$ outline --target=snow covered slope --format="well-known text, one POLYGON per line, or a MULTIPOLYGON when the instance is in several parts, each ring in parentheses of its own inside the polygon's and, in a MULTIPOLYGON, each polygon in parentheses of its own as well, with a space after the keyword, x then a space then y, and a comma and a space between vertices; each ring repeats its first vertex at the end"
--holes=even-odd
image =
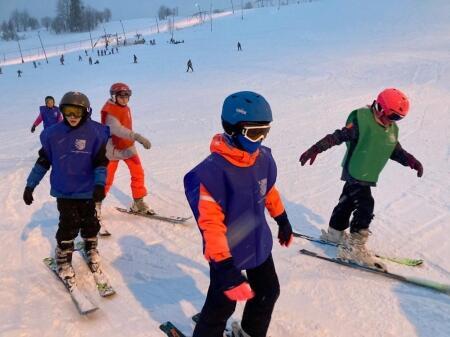
MULTIPOLYGON (((186 215, 190 213, 184 197, 182 179, 185 173, 208 154, 210 138, 219 131, 222 100, 233 91, 252 90, 262 93, 272 105, 274 122, 266 144, 271 147, 278 164, 278 187, 283 196, 291 222, 298 231, 316 235, 327 226, 329 216, 341 192, 340 161, 344 153, 344 145, 319 155, 313 166, 300 167, 298 155, 327 133, 342 127, 351 110, 371 103, 378 92, 386 87, 398 87, 410 96, 411 110, 407 118, 399 123, 401 144, 423 162, 425 173, 419 180, 413 171, 394 162, 388 163, 373 194, 376 202, 370 247, 387 254, 424 258, 426 264, 418 269, 388 265, 395 272, 450 284, 450 120, 450 3, 445 0, 403 0, 389 1, 327 0, 284 7, 247 11, 242 22, 240 13, 214 21, 212 34, 207 24, 175 32, 175 38, 186 43, 173 45, 168 34, 154 35, 156 46, 144 45, 122 48, 119 54, 100 57, 100 64, 89 66, 85 58, 79 63, 78 53, 66 54, 66 65, 61 67, 56 56, 34 70, 30 63, 2 67, 0 105, 0 199, 3 203, 0 224, 0 336, 73 336, 77 337, 162 336, 158 328, 160 322, 170 319, 189 335, 192 330, 190 316, 201 309, 208 285, 208 267, 202 256, 200 235, 194 223, 182 226, 128 216, 115 211, 113 207, 130 205, 129 174, 122 164, 116 175, 115 185, 105 202, 104 216, 114 236, 100 241, 100 250, 106 270, 118 293, 112 298, 98 298, 91 275, 77 254, 73 261, 83 288, 101 309, 88 317, 80 317, 63 288, 44 266, 41 259, 53 253, 58 215, 54 199, 49 196, 48 176, 36 189, 33 206, 26 207, 21 199, 26 178, 37 157, 39 146, 38 134, 28 131, 46 94, 59 98, 68 90, 78 90, 88 94, 94 109, 93 117, 99 120, 99 110, 108 96, 109 86, 116 81, 128 82, 134 91, 131 100, 135 130, 149 138, 154 146, 149 151, 139 148, 150 192, 148 200, 157 211, 165 214, 186 215), (190 57, 196 72, 187 74, 185 66, 190 57), (236 52, 237 41, 241 42, 244 51, 236 52), (132 64, 133 53, 138 56, 138 64, 132 64), (22 78, 17 78, 17 69, 23 70, 22 78)), ((275 245, 273 253, 282 288, 269 331, 270 337, 450 336, 450 297, 298 255, 300 247, 333 255, 333 250, 297 240, 288 250, 275 245)), ((233 318, 239 318, 243 308, 240 304, 233 318)))

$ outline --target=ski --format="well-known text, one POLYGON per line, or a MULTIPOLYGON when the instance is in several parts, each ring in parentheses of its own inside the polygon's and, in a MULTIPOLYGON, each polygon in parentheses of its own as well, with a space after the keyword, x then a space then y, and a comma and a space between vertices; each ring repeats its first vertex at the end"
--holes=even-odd
POLYGON ((184 334, 169 321, 167 321, 159 326, 160 329, 169 337, 188 337, 184 334))
POLYGON ((87 264, 94 278, 98 292, 101 297, 107 297, 112 295, 116 293, 109 281, 107 277, 99 264, 89 264, 87 256, 84 249, 84 242, 79 241, 76 245, 77 249, 80 253, 87 264))
MULTIPOLYGON (((419 266, 423 264, 424 260, 420 259, 416 259, 399 257, 393 257, 383 256, 375 253, 374 255, 378 258, 392 262, 407 266, 416 267, 414 266, 419 266)), ((337 247, 339 244, 311 236, 299 233, 294 232, 293 234, 294 236, 314 242, 318 243, 337 247)))
POLYGON ((301 254, 316 258, 330 262, 360 270, 369 272, 402 282, 411 284, 429 289, 449 295, 450 295, 450 285, 443 284, 429 280, 412 277, 408 277, 398 274, 373 268, 368 266, 360 265, 350 261, 342 260, 338 258, 333 258, 318 254, 314 252, 305 249, 301 249, 300 252, 301 254))
POLYGON ((79 289, 76 283, 75 277, 68 279, 62 279, 59 275, 57 271, 57 267, 55 259, 51 257, 43 258, 43 261, 47 267, 51 270, 64 285, 68 291, 80 314, 85 315, 91 313, 99 308, 91 302, 79 289))
POLYGON ((159 220, 172 223, 183 223, 191 218, 193 217, 191 216, 187 217, 171 216, 165 216, 157 214, 141 213, 132 211, 129 209, 122 208, 118 207, 115 207, 118 211, 129 214, 134 215, 140 216, 152 219, 159 220))

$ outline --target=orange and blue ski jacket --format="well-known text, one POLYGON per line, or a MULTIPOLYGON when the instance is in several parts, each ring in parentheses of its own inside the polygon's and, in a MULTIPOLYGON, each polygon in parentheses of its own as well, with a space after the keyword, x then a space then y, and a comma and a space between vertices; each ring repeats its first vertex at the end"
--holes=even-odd
POLYGON ((220 134, 214 136, 210 146, 211 154, 185 176, 184 180, 186 196, 196 219, 203 239, 204 255, 207 260, 219 262, 232 256, 236 267, 242 270, 256 267, 264 262, 271 253, 273 242, 271 232, 265 217, 266 207, 273 218, 284 212, 284 207, 279 194, 275 186, 277 172, 276 165, 269 148, 263 146, 253 154, 243 151, 233 146, 228 136, 220 134))

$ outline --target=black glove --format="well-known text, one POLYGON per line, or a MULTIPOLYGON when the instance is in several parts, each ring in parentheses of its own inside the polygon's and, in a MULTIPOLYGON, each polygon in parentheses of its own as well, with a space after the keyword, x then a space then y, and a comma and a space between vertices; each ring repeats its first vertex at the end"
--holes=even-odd
POLYGON ((233 258, 231 257, 219 262, 211 262, 211 268, 216 277, 214 277, 217 281, 217 285, 219 290, 223 291, 228 290, 237 286, 247 281, 243 275, 240 270, 235 267, 233 258))
POLYGON ((23 195, 23 199, 26 205, 31 205, 34 199, 33 198, 33 193, 34 189, 30 187, 26 186, 23 195))
POLYGON ((311 148, 306 151, 301 155, 299 160, 302 166, 304 166, 307 161, 310 160, 310 165, 312 165, 316 158, 317 154, 321 152, 317 145, 313 145, 311 148))
POLYGON ((407 162, 409 167, 417 171, 417 175, 418 177, 422 177, 423 173, 423 167, 421 163, 415 157, 411 155, 410 154, 407 158, 407 162))
POLYGON ((31 128, 31 133, 34 133, 36 128, 35 124, 34 126, 33 124, 31 128))
POLYGON ((101 202, 105 197, 105 187, 102 185, 96 185, 94 186, 93 197, 93 201, 96 202, 101 202))
POLYGON ((287 216, 287 214, 285 210, 282 214, 274 218, 274 219, 277 223, 279 227, 278 236, 278 238, 280 245, 287 247, 290 245, 293 239, 293 234, 292 227, 287 216))

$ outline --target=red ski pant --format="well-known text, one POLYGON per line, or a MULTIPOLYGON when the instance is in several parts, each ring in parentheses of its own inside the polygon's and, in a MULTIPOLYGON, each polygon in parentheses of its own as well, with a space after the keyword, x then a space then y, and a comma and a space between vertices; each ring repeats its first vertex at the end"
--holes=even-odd
MULTIPOLYGON (((131 176, 131 185, 132 196, 134 199, 141 198, 147 195, 147 190, 145 186, 144 171, 139 157, 140 156, 136 155, 124 160, 130 172, 131 176)), ((107 175, 105 187, 105 193, 108 193, 113 183, 115 173, 117 169, 119 161, 110 161, 107 168, 107 175)))

